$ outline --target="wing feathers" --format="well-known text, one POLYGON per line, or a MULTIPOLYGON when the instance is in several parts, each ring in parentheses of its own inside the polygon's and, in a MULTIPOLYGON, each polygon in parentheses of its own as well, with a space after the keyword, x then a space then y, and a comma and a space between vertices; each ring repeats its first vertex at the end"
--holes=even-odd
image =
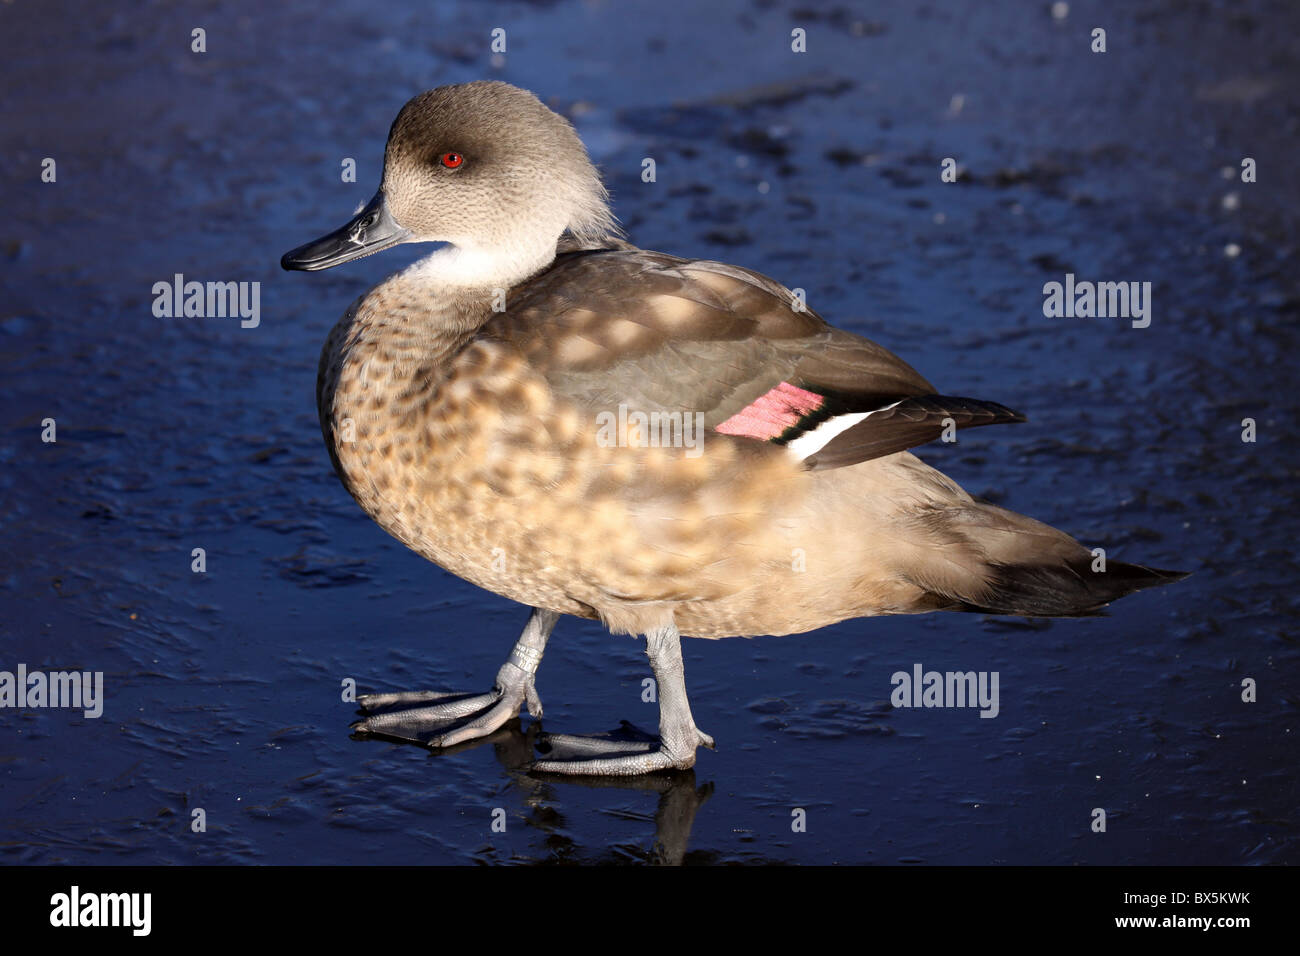
POLYGON ((786 445, 812 469, 837 468, 896 452, 939 438, 949 418, 957 428, 1024 420, 1016 413, 995 403, 936 395, 934 387, 902 360, 874 342, 827 325, 816 312, 796 304, 792 292, 766 276, 730 264, 687 260, 624 246, 562 254, 549 269, 510 291, 508 311, 485 325, 480 334, 514 345, 557 395, 591 414, 622 405, 643 412, 701 412, 705 426, 722 435, 786 445))

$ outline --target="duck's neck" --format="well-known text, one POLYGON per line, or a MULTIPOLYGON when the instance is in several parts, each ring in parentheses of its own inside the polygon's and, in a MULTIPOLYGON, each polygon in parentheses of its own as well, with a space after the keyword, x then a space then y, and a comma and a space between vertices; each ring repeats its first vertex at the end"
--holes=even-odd
POLYGON ((382 343, 383 352, 392 358, 394 372, 401 374, 421 369, 440 368, 470 340, 481 326, 508 307, 508 290, 548 267, 556 257, 555 240, 548 240, 546 245, 480 248, 449 245, 437 250, 381 283, 362 299, 357 309, 343 320, 347 332, 339 339, 349 351, 360 342, 382 343))
POLYGON ((450 245, 441 248, 384 281, 365 296, 352 317, 347 342, 382 341, 385 351, 395 359, 395 371, 441 367, 475 335, 480 327, 507 307, 509 289, 548 267, 555 259, 555 242, 551 239, 546 246, 495 247, 491 249, 450 245))
POLYGON ((350 358, 361 358, 369 346, 376 346, 391 363, 391 372, 399 375, 440 368, 469 341, 493 315, 491 290, 470 286, 452 286, 438 283, 411 269, 390 277, 367 293, 360 302, 339 324, 345 331, 339 341, 350 358))

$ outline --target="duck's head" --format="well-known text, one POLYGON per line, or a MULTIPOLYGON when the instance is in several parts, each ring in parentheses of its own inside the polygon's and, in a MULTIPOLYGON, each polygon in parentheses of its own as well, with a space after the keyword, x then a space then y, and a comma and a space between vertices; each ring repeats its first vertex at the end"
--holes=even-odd
POLYGON ((412 98, 399 113, 388 136, 381 187, 372 200, 344 227, 284 254, 281 263, 284 269, 315 271, 364 257, 404 242, 438 241, 449 244, 424 262, 444 280, 465 285, 509 285, 544 267, 554 258, 557 239, 567 231, 583 242, 596 242, 617 234, 603 185, 572 125, 527 91, 499 82, 475 82, 437 88, 412 98))

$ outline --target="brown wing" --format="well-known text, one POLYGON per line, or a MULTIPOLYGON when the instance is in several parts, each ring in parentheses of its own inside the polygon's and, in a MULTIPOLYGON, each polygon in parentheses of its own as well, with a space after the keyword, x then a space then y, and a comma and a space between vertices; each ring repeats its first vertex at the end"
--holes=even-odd
POLYGON ((510 291, 506 312, 486 325, 482 334, 511 343, 548 381, 553 391, 592 413, 624 406, 641 412, 700 412, 707 428, 739 438, 788 444, 838 416, 874 412, 840 433, 805 462, 811 467, 837 467, 906 449, 938 437, 948 416, 960 427, 1021 419, 1014 412, 992 403, 935 396, 934 387, 898 357, 867 339, 830 327, 815 311, 798 307, 793 293, 768 277, 736 266, 628 248, 567 253, 545 272, 510 291))

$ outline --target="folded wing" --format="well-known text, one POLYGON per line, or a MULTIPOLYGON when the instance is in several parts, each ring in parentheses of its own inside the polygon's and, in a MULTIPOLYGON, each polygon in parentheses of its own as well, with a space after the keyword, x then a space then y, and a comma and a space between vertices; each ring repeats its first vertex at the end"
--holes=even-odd
POLYGON ((867 339, 833 328, 778 283, 758 273, 717 262, 684 259, 632 248, 564 253, 548 271, 511 291, 506 312, 484 327, 484 335, 511 343, 547 380, 553 392, 591 414, 619 408, 648 413, 702 413, 705 427, 718 435, 785 446, 810 469, 837 468, 901 451, 937 439, 945 429, 1024 421, 1022 416, 996 403, 936 394, 934 387, 898 357, 867 339))

